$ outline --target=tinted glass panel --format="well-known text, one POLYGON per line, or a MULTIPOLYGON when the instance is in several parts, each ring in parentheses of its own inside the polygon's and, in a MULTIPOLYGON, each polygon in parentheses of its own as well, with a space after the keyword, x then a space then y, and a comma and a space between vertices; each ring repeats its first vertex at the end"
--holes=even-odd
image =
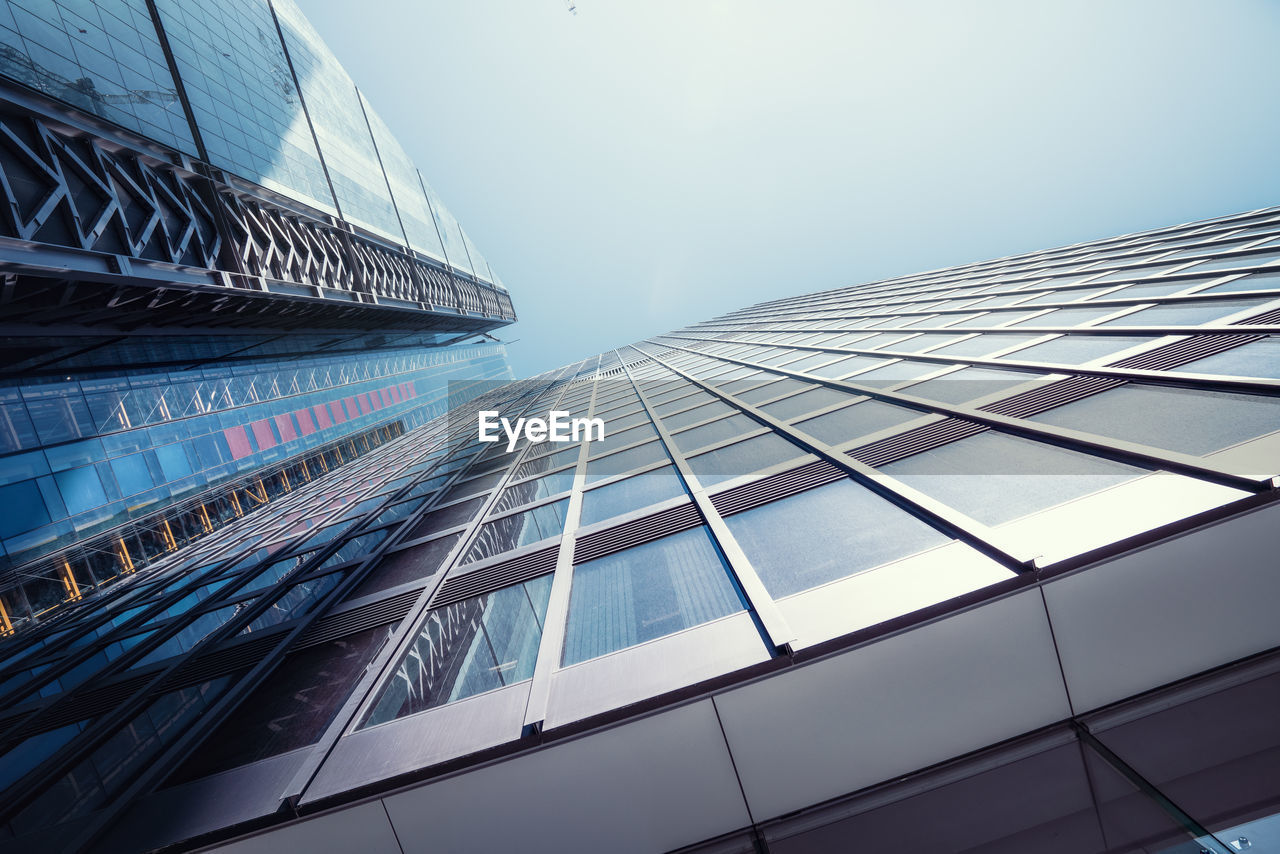
POLYGON ((924 413, 878 401, 869 400, 818 417, 799 422, 797 428, 831 445, 838 445, 876 432, 880 430, 920 418, 924 413))
POLYGON ((743 475, 751 474, 774 465, 791 460, 798 460, 807 455, 802 449, 777 435, 772 433, 762 435, 688 459, 691 469, 704 486, 714 485, 743 475))
POLYGON ((1018 437, 987 431, 881 467, 908 485, 988 525, 999 524, 1116 485, 1145 473, 1141 469, 1018 437))
POLYGON ((585 526, 609 518, 626 513, 685 494, 681 480, 673 467, 668 466, 619 481, 584 493, 580 524, 585 526))
POLYGON ((1280 429, 1280 398, 1190 389, 1163 388, 1130 383, 1035 416, 1032 420, 1198 455, 1207 454, 1280 429))
POLYGON ((950 538, 857 484, 846 479, 726 518, 729 528, 773 597, 788 596, 948 542, 950 538))
POLYGON ((744 604, 728 574, 728 567, 703 528, 697 528, 575 566, 562 663, 568 665, 641 643, 743 610, 744 604))
POLYGON ((364 725, 370 726, 531 678, 540 640, 551 584, 549 575, 429 612, 412 647, 383 690, 364 725))

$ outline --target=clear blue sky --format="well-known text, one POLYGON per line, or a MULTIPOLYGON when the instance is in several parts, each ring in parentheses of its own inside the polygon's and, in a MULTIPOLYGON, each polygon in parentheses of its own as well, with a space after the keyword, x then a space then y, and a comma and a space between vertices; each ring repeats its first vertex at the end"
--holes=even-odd
POLYGON ((1280 204, 1280 3, 1275 0, 1131 0, 878 2, 787 0, 579 0, 573 16, 564 0, 299 0, 304 10, 511 289, 521 322, 503 331, 516 374, 525 376, 762 300, 1280 204))

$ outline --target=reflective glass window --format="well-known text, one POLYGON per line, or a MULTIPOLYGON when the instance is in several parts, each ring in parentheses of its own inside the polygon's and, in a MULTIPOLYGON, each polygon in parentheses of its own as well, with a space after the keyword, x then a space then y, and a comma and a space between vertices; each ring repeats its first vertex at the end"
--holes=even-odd
POLYGON ((660 442, 653 442, 607 456, 591 460, 588 464, 586 472, 586 480, 588 484, 616 475, 635 470, 660 461, 668 461, 669 457, 660 442))
POLYGON ((580 524, 585 526, 616 516, 631 512, 685 494, 682 482, 672 465, 657 469, 584 492, 580 524))
POLYGON ((849 378, 849 382, 876 387, 889 387, 904 381, 915 379, 944 369, 948 366, 933 363, 907 360, 901 360, 849 378))
POLYGON ((669 431, 674 430, 719 416, 738 411, 727 403, 716 401, 670 415, 664 416, 662 420, 663 424, 669 431))
POLYGON ((920 418, 924 413, 878 401, 867 400, 848 407, 797 423, 797 428, 831 445, 839 445, 857 438, 869 435, 880 430, 920 418))
POLYGON ((1207 289, 1200 293, 1238 292, 1280 288, 1280 273, 1273 272, 1242 277, 1207 289))
POLYGON ((1159 305, 1137 311, 1107 322, 1102 325, 1111 326, 1195 326, 1214 322, 1247 309, 1256 308, 1265 304, 1267 300, 1220 300, 1216 301, 1159 305))
POLYGON ((730 577, 728 567, 704 528, 699 527, 575 566, 562 660, 566 666, 651 640, 743 610, 745 605, 730 577))
POLYGON ((1032 420, 1196 455, 1207 454, 1280 429, 1280 398, 1204 390, 1160 387, 1130 383, 1033 416, 1032 420))
POLYGON ((1175 372, 1203 373, 1230 376, 1269 378, 1280 378, 1280 337, 1273 336, 1200 359, 1182 366, 1170 369, 1175 372))
POLYGON ((1074 365, 1081 365, 1156 339, 1130 336, 1069 334, 1007 354, 1005 358, 1026 361, 1074 365))
POLYGON ((798 460, 808 455, 802 449, 776 434, 768 433, 690 458, 689 465, 703 486, 711 486, 791 460, 798 460))
POLYGON ((819 409, 849 400, 854 396, 847 392, 819 386, 809 391, 760 406, 762 410, 779 419, 786 420, 819 409))
POLYGON ((404 238, 371 135, 353 82, 292 0, 274 0, 273 4, 283 33, 288 54, 294 68, 338 203, 345 218, 394 240, 403 242, 404 238))
POLYGON ((69 514, 75 515, 105 504, 107 500, 98 472, 92 465, 60 472, 54 475, 60 493, 69 514))
POLYGON ((1041 336, 986 333, 931 351, 935 355, 947 355, 961 357, 973 357, 982 358, 1001 350, 1034 340, 1041 336))
POLYGON ((945 403, 961 403, 979 398, 1040 378, 1044 375, 990 368, 968 367, 910 387, 904 390, 910 394, 945 403))
POLYGON ((407 654, 389 680, 363 725, 371 726, 532 678, 551 586, 550 574, 526 582, 430 611, 407 654))
POLYGON ((736 414, 729 417, 680 432, 673 435, 674 444, 684 453, 688 454, 700 448, 722 441, 742 436, 748 433, 761 429, 762 425, 744 414, 736 414))
POLYGON ((287 620, 302 616, 320 602, 322 598, 342 580, 343 573, 337 572, 325 576, 296 584, 274 601, 266 611, 241 631, 242 634, 259 631, 287 620))
POLYGON ((443 564, 461 535, 453 534, 384 555, 368 576, 349 594, 348 599, 354 599, 406 583, 423 580, 435 574, 443 564))
POLYGON ((477 561, 507 551, 522 547, 560 534, 563 530, 568 499, 562 499, 530 510, 509 515, 484 524, 481 528, 474 543, 468 551, 464 562, 477 561))
POLYGON ((144 0, 117 0, 111 3, 9 3, 0 37, 7 49, 0 70, 32 88, 183 152, 197 153, 153 23, 144 0))
POLYGON ((30 480, 0 487, 0 507, 4 507, 4 512, 0 513, 0 537, 9 537, 38 527, 49 522, 50 516, 35 480, 30 480))
POLYGON ((950 538, 870 491, 849 480, 843 480, 725 518, 726 523, 772 596, 781 597, 819 586, 949 542, 950 538))
POLYGON ((907 485, 986 524, 997 525, 1114 486, 1146 473, 1143 469, 1023 438, 987 431, 880 467, 907 485))
POLYGON ((213 164, 251 181, 302 200, 329 212, 334 212, 333 202, 270 9, 263 0, 223 0, 217 6, 166 0, 156 3, 199 130, 213 164))

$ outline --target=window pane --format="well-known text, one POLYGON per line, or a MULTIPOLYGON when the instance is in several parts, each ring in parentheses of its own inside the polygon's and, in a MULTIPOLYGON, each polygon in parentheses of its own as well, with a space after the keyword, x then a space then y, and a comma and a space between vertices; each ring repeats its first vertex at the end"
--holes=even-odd
POLYGON ((762 425, 745 415, 738 414, 679 433, 672 436, 677 447, 686 454, 715 443, 737 437, 759 429, 762 425))
POLYGON ((404 550, 385 555, 366 579, 357 586, 347 599, 354 599, 409 582, 423 580, 435 574, 458 540, 460 534, 451 534, 404 550))
POLYGON ((59 472, 55 476, 59 491, 70 515, 75 515, 106 503, 106 496, 97 472, 93 465, 59 472))
POLYGON ((1233 300, 1156 306, 1131 313, 1102 324, 1108 326, 1194 326, 1213 322, 1251 307, 1257 307, 1265 304, 1267 300, 1233 300))
POLYGON ((504 517, 483 525, 475 542, 469 550, 463 563, 477 561, 558 535, 564 528, 564 514, 569 500, 563 499, 533 509, 504 517))
POLYGON ((838 445, 892 426, 903 424, 921 417, 923 413, 879 401, 866 401, 798 423, 797 428, 831 445, 838 445))
POLYGON ((1058 364, 1079 365, 1156 339, 1140 337, 1095 335, 1065 335, 1058 338, 1008 354, 1004 358, 1036 362, 1040 361, 1058 364))
POLYGON ((381 646, 389 638, 394 624, 369 629, 292 654, 230 716, 169 781, 169 786, 313 744, 320 738, 349 691, 381 646))
POLYGON ((1270 378, 1280 378, 1280 337, 1274 336, 1207 357, 1171 370, 1175 372, 1204 373, 1231 376, 1270 378))
POLYGON ((996 525, 1113 486, 1143 474, 1145 470, 1027 439, 989 431, 883 466, 881 470, 896 477, 908 485, 988 525, 996 525))
POLYGON ((0 507, 5 508, 0 514, 0 537, 6 538, 48 523, 51 520, 35 480, 0 487, 0 507))
POLYGON ((970 367, 906 388, 906 393, 945 403, 960 403, 986 396, 1005 389, 1009 389, 1045 375, 988 368, 970 367))
POLYGON ((743 601, 730 578, 728 568, 703 527, 671 536, 575 566, 562 664, 566 666, 631 646, 744 610, 743 601))
POLYGON ((846 479, 726 518, 726 523, 772 596, 784 597, 950 542, 948 537, 856 483, 846 479))
POLYGON ((694 457, 689 460, 690 467, 704 486, 716 484, 744 475, 753 473, 783 462, 808 456, 802 449, 777 435, 768 433, 694 457))
POLYGON ((570 468, 543 477, 515 484, 507 488, 495 506, 495 510, 500 512, 568 491, 573 485, 574 469, 570 468))
POLYGON ((1280 399, 1255 395, 1127 384, 1034 416, 1032 420, 1196 455, 1207 454, 1280 429, 1280 399))
POLYGON ((584 493, 581 515, 581 524, 585 526, 685 494, 681 480, 672 466, 662 468, 607 485, 584 493))
POLYGON ((820 387, 791 397, 762 406, 761 409, 773 416, 784 420, 841 402, 850 400, 854 396, 849 393, 829 388, 820 387))
POLYGON ((604 439, 591 442, 590 449, 590 456, 599 456, 604 453, 634 444, 657 436, 656 431, 651 424, 647 423, 615 433, 606 423, 606 434, 604 439))
POLYGON ((592 460, 588 463, 586 480, 588 484, 612 476, 635 470, 657 462, 670 460, 660 442, 652 442, 647 444, 605 457, 592 460))
POLYGON ((391 678, 364 725, 371 726, 531 678, 540 641, 551 584, 550 574, 430 612, 409 652, 391 678))
POLYGON ((992 333, 984 334, 932 351, 936 355, 949 355, 961 357, 965 356, 982 358, 1000 350, 1033 340, 1042 336, 1030 335, 1008 335, 992 333))
POLYGON ((411 540, 430 535, 468 522, 480 508, 483 502, 483 498, 477 498, 426 513, 414 526, 404 540, 411 540))
POLYGON ((714 401, 704 405, 662 418, 664 426, 669 430, 674 430, 718 416, 738 411, 724 402, 714 401))
POLYGON ((1203 293, 1234 292, 1259 290, 1280 288, 1280 273, 1270 273, 1243 277, 1229 282, 1206 289, 1203 293))
POLYGON ((901 361, 868 371, 849 378, 848 382, 876 387, 889 387, 904 381, 913 379, 945 369, 945 365, 907 360, 901 361))

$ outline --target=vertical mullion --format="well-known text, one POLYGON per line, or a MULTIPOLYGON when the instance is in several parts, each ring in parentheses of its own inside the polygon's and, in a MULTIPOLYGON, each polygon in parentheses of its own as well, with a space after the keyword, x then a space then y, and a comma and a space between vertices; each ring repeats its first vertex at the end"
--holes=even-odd
MULTIPOLYGON (((727 560, 739 586, 759 621, 772 647, 786 652, 797 637, 723 519, 713 505, 706 488, 699 481, 645 394, 640 388, 628 367, 624 364, 624 371, 650 417, 663 443, 681 475, 689 486, 692 499, 707 524, 713 539, 727 560)), ((652 363, 660 365, 668 371, 673 369, 633 346, 652 363)))
MULTIPOLYGON (((547 713, 552 678, 559 665, 566 632, 572 583, 573 557, 576 540, 574 533, 579 525, 590 442, 588 433, 581 442, 568 505, 566 510, 563 536, 560 543, 529 696, 525 709, 524 726, 536 730, 541 729, 547 713)), ((594 415, 599 386, 599 366, 602 356, 597 356, 596 375, 593 379, 587 414, 588 419, 594 415)))

